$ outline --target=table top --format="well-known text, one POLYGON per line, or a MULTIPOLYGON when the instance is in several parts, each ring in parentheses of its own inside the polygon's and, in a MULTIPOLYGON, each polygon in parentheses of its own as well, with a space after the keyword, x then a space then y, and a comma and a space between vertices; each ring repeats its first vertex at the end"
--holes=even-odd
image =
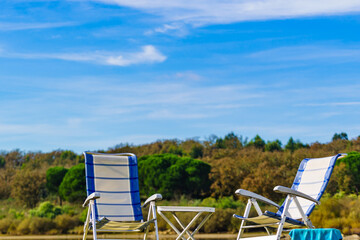
POLYGON ((200 207, 182 206, 157 206, 157 211, 164 212, 162 211, 177 212, 215 212, 215 208, 209 207, 200 207))

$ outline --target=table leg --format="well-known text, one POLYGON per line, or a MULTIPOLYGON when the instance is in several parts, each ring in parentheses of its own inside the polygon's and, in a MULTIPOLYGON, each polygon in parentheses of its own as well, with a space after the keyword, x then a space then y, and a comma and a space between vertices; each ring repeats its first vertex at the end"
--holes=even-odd
MULTIPOLYGON (((211 216, 213 213, 208 213, 207 215, 198 226, 194 231, 193 230, 192 236, 196 234, 199 230, 211 216)), ((190 238, 186 239, 189 240, 189 239, 190 238)))
MULTIPOLYGON (((176 220, 183 230, 185 229, 184 225, 182 223, 175 213, 174 211, 173 213, 172 213, 175 220, 176 220)), ((194 233, 189 232, 191 231, 186 230, 186 232, 189 237, 188 239, 191 238, 193 240, 195 240, 194 236, 193 238, 194 233)), ((198 213, 199 216, 198 217, 202 214, 200 213, 198 213)))
MULTIPOLYGON (((190 222, 184 229, 177 238, 176 240, 179 240, 187 231, 190 227, 196 220, 201 214, 201 212, 199 212, 190 222)), ((196 240, 191 236, 190 234, 190 238, 193 240, 196 240)))
MULTIPOLYGON (((182 234, 181 233, 171 222, 161 211, 158 211, 159 215, 169 224, 178 235, 182 234)), ((187 238, 183 237, 184 240, 187 240, 185 239, 187 238)))

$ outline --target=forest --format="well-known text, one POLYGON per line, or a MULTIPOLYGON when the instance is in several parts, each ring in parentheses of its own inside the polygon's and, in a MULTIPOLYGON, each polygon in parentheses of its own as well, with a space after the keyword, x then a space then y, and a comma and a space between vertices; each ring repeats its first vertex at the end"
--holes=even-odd
MULTIPOLYGON (((137 155, 138 159, 140 192, 142 200, 154 193, 161 193, 165 199, 159 205, 216 206, 216 211, 201 231, 208 233, 225 232, 236 232, 240 224, 239 220, 232 218, 232 214, 236 213, 242 215, 247 200, 235 196, 235 190, 241 188, 255 192, 280 203, 284 200, 285 196, 274 192, 273 188, 278 185, 290 187, 296 174, 297 169, 302 159, 330 156, 339 153, 348 153, 347 157, 338 160, 329 184, 319 207, 318 205, 310 218, 316 227, 332 227, 340 229, 344 234, 360 234, 360 136, 349 140, 346 133, 335 133, 328 143, 315 142, 308 145, 291 137, 284 145, 278 139, 267 141, 257 135, 250 140, 232 132, 222 137, 212 135, 202 142, 197 138, 181 140, 176 139, 162 140, 143 145, 119 144, 107 149, 92 149, 97 152, 118 153, 130 152, 137 155)), ((56 150, 48 153, 38 152, 25 152, 18 149, 11 151, 0 151, 0 233, 16 235, 31 234, 81 234, 83 222, 87 212, 81 206, 86 197, 84 157, 70 150, 56 150)), ((167 230, 166 224, 159 220, 159 230, 167 230)))

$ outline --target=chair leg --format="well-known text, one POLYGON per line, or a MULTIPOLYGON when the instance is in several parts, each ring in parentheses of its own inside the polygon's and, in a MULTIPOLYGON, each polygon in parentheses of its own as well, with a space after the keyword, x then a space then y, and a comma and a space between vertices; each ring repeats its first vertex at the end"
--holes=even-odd
MULTIPOLYGON (((242 217, 247 218, 250 212, 251 206, 252 204, 250 199, 249 199, 245 209, 244 216, 242 217)), ((242 220, 240 228, 238 233, 237 240, 241 239, 241 235, 243 234, 244 230, 244 228, 242 227, 244 227, 246 223, 245 220, 242 220)))
POLYGON ((83 239, 84 240, 86 240, 87 234, 89 229, 90 215, 91 209, 92 208, 88 207, 88 211, 86 220, 85 222, 83 232, 84 230, 83 239))
POLYGON ((293 196, 293 199, 300 213, 305 224, 308 228, 312 229, 316 228, 312 225, 312 222, 310 220, 305 214, 296 196, 293 196))
MULTIPOLYGON (((249 199, 254 207, 259 216, 263 215, 262 214, 262 212, 256 200, 257 199, 251 199, 253 198, 249 199)), ((264 227, 264 228, 268 234, 269 235, 271 235, 269 229, 266 227, 264 227)))
POLYGON ((145 231, 143 240, 146 240, 147 238, 147 237, 149 230, 150 226, 147 226, 145 231))
POLYGON ((93 240, 97 240, 96 226, 95 211, 94 200, 91 200, 90 203, 91 212, 92 218, 93 234, 93 240))
MULTIPOLYGON (((150 226, 147 226, 145 230, 144 236, 143 240, 146 240, 149 230, 150 226)), ((152 208, 150 206, 148 212, 147 221, 149 221, 150 220, 152 208)))
POLYGON ((276 239, 279 240, 280 240, 280 239, 282 232, 283 228, 286 218, 286 213, 288 210, 290 203, 291 198, 289 195, 286 199, 284 206, 283 212, 281 216, 281 221, 280 221, 276 235, 276 239))
POLYGON ((151 202, 150 204, 150 208, 152 208, 152 210, 153 218, 155 219, 154 223, 155 227, 154 225, 155 229, 155 234, 156 240, 159 240, 158 226, 157 222, 156 213, 156 207, 154 202, 151 202))

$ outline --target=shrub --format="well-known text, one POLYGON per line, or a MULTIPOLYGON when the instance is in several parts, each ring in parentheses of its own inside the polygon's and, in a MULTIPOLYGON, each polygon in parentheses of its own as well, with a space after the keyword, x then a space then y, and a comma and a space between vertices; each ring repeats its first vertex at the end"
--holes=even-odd
POLYGON ((16 229, 17 233, 24 235, 30 234, 31 233, 30 228, 30 224, 32 220, 33 219, 27 218, 25 219, 23 219, 17 227, 16 229))
POLYGON ((217 209, 243 209, 245 208, 245 204, 243 202, 236 200, 231 196, 229 197, 224 197, 217 199, 211 197, 203 199, 201 203, 199 204, 202 206, 214 207, 217 209))
POLYGON ((62 209, 59 207, 55 206, 51 203, 48 201, 44 201, 46 202, 41 203, 37 209, 33 209, 29 211, 30 215, 32 216, 43 217, 53 219, 58 215, 59 215, 62 213, 62 209))
POLYGON ((62 234, 68 233, 68 231, 79 225, 83 224, 82 223, 77 216, 71 216, 67 214, 63 214, 56 217, 55 220, 56 226, 60 233, 64 233, 62 234))
POLYGON ((18 234, 17 233, 17 226, 20 224, 21 220, 15 219, 10 219, 10 224, 7 230, 7 233, 14 235, 18 234))
POLYGON ((37 234, 46 233, 52 229, 56 227, 55 223, 50 219, 49 218, 33 217, 32 216, 29 227, 31 235, 32 234, 37 234))
MULTIPOLYGON (((85 222, 86 220, 87 215, 88 211, 89 210, 85 208, 85 210, 84 208, 80 214, 79 219, 81 222, 85 222)), ((146 216, 148 215, 143 215, 146 216)))
POLYGON ((349 196, 342 196, 340 194, 334 197, 325 196, 321 201, 321 205, 316 207, 316 208, 310 217, 315 227, 320 228, 336 228, 340 230, 344 234, 350 234, 359 232, 360 222, 360 199, 356 196, 347 195, 349 196))
POLYGON ((24 212, 22 211, 17 211, 14 209, 9 209, 8 214, 9 215, 13 217, 15 219, 22 219, 24 216, 24 212))
POLYGON ((0 219, 0 232, 1 234, 5 234, 7 233, 9 228, 12 223, 12 219, 8 218, 2 218, 4 219, 0 219))
POLYGON ((202 231, 206 233, 229 232, 233 232, 236 231, 238 223, 232 216, 234 214, 234 210, 230 209, 216 209, 215 213, 211 216, 207 223, 204 226, 202 231))

